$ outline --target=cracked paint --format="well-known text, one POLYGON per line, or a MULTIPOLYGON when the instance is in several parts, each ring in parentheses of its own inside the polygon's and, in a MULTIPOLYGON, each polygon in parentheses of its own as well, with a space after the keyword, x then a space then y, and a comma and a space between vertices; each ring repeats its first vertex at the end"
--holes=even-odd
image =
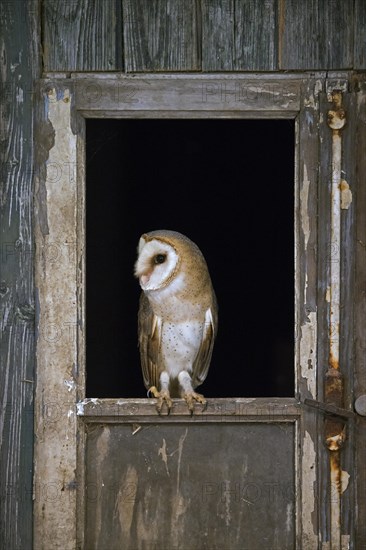
POLYGON ((317 325, 316 312, 310 312, 308 316, 308 320, 305 324, 301 326, 300 354, 301 368, 301 375, 307 382, 307 388, 310 394, 315 398, 316 396, 316 372, 317 370, 316 357, 317 325))

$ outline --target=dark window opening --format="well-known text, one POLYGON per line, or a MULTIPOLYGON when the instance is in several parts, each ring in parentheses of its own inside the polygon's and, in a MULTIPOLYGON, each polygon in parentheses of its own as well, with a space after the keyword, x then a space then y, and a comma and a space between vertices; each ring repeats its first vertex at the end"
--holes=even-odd
POLYGON ((90 120, 86 122, 87 147, 86 152, 86 365, 87 378, 86 393, 88 397, 147 397, 141 372, 137 342, 137 315, 140 287, 133 274, 138 239, 142 233, 157 229, 172 229, 185 234, 199 246, 207 261, 219 304, 219 327, 211 364, 206 381, 196 390, 208 397, 281 397, 294 396, 294 122, 289 120, 90 120))

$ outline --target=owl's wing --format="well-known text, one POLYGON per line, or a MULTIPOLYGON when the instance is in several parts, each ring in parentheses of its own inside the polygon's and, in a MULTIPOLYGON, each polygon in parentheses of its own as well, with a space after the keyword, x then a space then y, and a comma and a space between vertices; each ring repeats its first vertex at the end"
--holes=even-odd
POLYGON ((207 375, 210 364, 214 342, 217 331, 218 316, 217 315, 217 305, 215 300, 212 307, 207 310, 205 316, 205 321, 201 345, 193 365, 192 384, 194 388, 203 383, 207 375))
POLYGON ((140 356, 142 370, 145 387, 148 389, 152 386, 158 387, 159 381, 158 360, 161 338, 161 319, 154 314, 147 298, 143 292, 140 295, 138 318, 138 332, 140 356))

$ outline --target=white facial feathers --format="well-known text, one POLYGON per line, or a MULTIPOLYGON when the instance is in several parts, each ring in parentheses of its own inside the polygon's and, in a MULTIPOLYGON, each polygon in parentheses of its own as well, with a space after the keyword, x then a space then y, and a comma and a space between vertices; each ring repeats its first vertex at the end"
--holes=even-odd
POLYGON ((139 279, 142 290, 156 290, 164 286, 169 280, 177 267, 178 261, 178 255, 172 246, 156 239, 147 241, 141 236, 138 247, 138 259, 135 265, 135 274, 139 279))

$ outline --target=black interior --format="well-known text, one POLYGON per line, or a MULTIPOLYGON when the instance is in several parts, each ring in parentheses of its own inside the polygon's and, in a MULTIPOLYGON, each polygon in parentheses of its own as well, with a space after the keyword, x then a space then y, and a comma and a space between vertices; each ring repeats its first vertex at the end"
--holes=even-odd
POLYGON ((88 119, 87 124, 86 218, 87 322, 87 397, 145 397, 137 344, 137 314, 140 289, 133 272, 138 240, 142 233, 157 229, 171 229, 184 233, 198 245, 206 258, 219 304, 219 328, 210 369, 203 385, 197 389, 207 397, 262 397, 294 395, 294 122, 289 120, 120 120, 88 119))

